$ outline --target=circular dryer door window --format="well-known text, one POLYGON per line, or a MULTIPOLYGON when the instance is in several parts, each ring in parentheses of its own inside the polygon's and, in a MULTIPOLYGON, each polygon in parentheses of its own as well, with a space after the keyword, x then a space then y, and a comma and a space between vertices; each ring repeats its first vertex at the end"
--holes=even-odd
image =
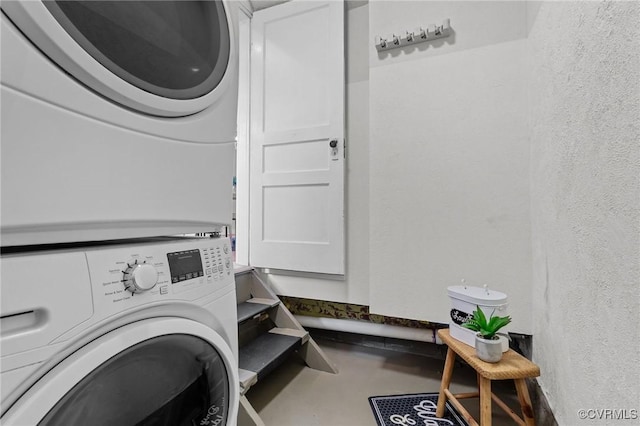
POLYGON ((93 426, 108 425, 227 425, 229 397, 229 381, 224 362, 218 352, 207 342, 192 335, 169 335, 157 337, 138 344, 116 355, 94 370, 75 386, 48 412, 38 425, 63 426, 84 424, 89 418, 93 426))
POLYGON ((58 1, 3 2, 3 10, 28 38, 62 69, 102 96, 134 110, 160 116, 183 116, 199 112, 215 102, 230 83, 229 73, 234 57, 233 28, 228 8, 222 0, 99 1, 58 1))
POLYGON ((205 95, 214 89, 222 79, 228 62, 230 45, 226 19, 222 3, 211 1, 90 1, 86 2, 72 1, 49 1, 44 3, 57 20, 82 47, 104 66, 123 79, 144 90, 164 97, 178 99, 192 99, 205 95))

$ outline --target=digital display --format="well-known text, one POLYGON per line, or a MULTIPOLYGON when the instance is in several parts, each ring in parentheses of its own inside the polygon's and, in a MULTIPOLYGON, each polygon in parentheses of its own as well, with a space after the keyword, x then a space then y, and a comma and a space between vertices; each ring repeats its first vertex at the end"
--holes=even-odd
POLYGON ((200 252, 197 248, 192 250, 181 251, 167 254, 171 277, 171 282, 176 283, 204 276, 200 252))

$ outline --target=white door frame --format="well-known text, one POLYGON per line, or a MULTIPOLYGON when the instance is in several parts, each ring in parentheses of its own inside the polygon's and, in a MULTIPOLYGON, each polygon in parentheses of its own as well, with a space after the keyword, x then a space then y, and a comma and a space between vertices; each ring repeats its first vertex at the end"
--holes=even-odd
POLYGON ((249 202, 250 132, 251 117, 250 112, 250 90, 251 84, 250 67, 251 45, 251 13, 241 7, 239 15, 239 32, 238 36, 239 56, 239 75, 237 144, 236 145, 236 195, 235 199, 236 221, 235 248, 236 258, 235 262, 240 265, 249 266, 249 216, 250 206, 249 202))

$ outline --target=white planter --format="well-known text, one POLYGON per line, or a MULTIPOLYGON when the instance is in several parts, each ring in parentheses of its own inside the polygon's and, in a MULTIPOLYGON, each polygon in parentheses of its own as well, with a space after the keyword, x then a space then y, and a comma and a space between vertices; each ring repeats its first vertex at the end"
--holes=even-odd
POLYGON ((503 352, 502 349, 502 343, 498 336, 494 339, 485 339, 476 335, 475 340, 475 344, 476 354, 478 357, 480 359, 487 362, 494 363, 500 361, 503 352))
MULTIPOLYGON (((468 317, 470 317, 478 305, 488 318, 492 313, 501 316, 508 316, 508 310, 507 295, 501 292, 480 287, 464 286, 452 286, 447 288, 447 291, 451 301, 450 324, 450 335, 458 340, 463 342, 473 347, 475 344, 475 332, 461 326, 468 317)), ((506 338, 500 337, 502 344, 502 351, 505 352, 509 349, 509 343, 506 338)), ((508 327, 504 327, 501 332, 508 333, 508 327)))

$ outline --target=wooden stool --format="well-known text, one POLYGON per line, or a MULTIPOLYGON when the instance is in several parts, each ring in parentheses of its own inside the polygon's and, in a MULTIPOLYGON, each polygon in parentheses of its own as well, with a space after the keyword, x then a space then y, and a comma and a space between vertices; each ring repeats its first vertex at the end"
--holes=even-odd
POLYGON ((492 400, 520 425, 529 426, 534 426, 533 410, 524 378, 540 376, 539 367, 511 349, 504 353, 502 359, 497 363, 488 363, 481 360, 476 356, 474 348, 450 336, 449 329, 442 329, 438 331, 438 336, 448 347, 436 412, 437 417, 443 417, 447 398, 452 403, 471 426, 479 426, 477 422, 460 403, 457 399, 480 397, 480 426, 490 426, 492 422, 491 411, 492 400), (456 355, 460 356, 477 372, 479 392, 475 393, 453 394, 448 389, 451 381, 456 355), (514 379, 518 397, 523 413, 522 419, 491 391, 491 380, 504 380, 507 379, 514 379))

